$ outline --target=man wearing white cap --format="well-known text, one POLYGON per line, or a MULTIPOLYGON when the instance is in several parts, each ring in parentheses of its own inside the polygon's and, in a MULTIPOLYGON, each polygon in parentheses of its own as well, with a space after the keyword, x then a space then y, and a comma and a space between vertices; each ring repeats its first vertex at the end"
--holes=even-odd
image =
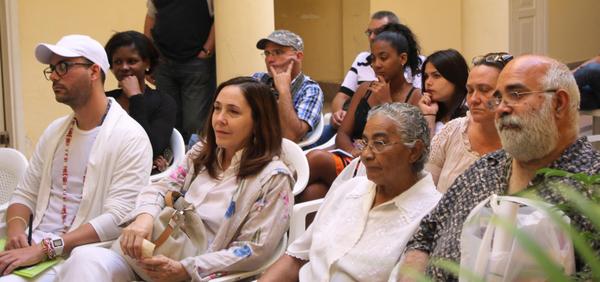
MULTIPOLYGON (((50 259, 64 257, 77 246, 116 239, 120 233, 119 223, 134 207, 136 197, 142 187, 148 184, 152 161, 152 149, 145 131, 112 99, 105 96, 103 88, 104 78, 110 67, 103 47, 90 37, 82 35, 67 35, 56 44, 39 44, 34 51, 38 61, 49 66, 43 71, 46 78, 51 81, 56 100, 70 107, 74 111, 69 115, 58 119, 51 123, 40 138, 26 173, 13 194, 6 212, 6 226, 0 226, 0 236, 6 237, 5 251, 0 253, 0 270, 2 275, 10 274, 16 267, 31 265, 50 259), (27 229, 34 231, 28 236, 27 229)), ((35 278, 39 281, 53 281, 60 271, 60 263, 35 278)), ((24 281, 18 275, 3 276, 0 281, 24 281)))

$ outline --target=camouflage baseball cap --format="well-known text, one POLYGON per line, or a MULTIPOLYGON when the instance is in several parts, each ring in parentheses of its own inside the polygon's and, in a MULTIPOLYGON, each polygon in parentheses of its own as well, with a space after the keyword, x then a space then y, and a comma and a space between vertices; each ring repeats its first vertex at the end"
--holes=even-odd
POLYGON ((284 46, 288 46, 293 48, 299 51, 303 51, 303 41, 301 37, 294 33, 290 31, 286 30, 276 30, 271 33, 268 37, 260 39, 255 46, 259 49, 264 50, 267 42, 272 42, 284 46))

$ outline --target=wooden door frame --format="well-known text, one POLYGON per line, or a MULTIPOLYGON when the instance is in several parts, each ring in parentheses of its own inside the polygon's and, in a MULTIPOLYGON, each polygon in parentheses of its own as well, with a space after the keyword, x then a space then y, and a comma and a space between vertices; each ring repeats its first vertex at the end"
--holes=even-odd
MULTIPOLYGON (((534 53, 541 55, 547 55, 548 51, 548 0, 536 0, 536 15, 538 17, 535 23, 535 31, 537 35, 534 48, 534 53)), ((509 52, 513 53, 517 50, 514 50, 515 42, 518 39, 515 32, 517 15, 515 13, 514 5, 516 0, 509 0, 509 52)))
POLYGON ((1 57, 2 69, 2 90, 4 98, 0 103, 4 102, 4 114, 6 129, 10 137, 9 147, 13 147, 25 153, 26 149, 25 139, 22 98, 21 91, 21 70, 19 62, 20 55, 18 29, 18 1, 14 0, 0 0, 0 35, 2 47, 1 57))

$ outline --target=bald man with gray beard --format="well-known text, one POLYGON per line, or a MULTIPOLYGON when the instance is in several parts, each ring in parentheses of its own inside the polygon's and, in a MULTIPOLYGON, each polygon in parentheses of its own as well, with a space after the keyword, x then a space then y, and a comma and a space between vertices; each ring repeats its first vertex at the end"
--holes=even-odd
MULTIPOLYGON (((427 265, 430 259, 445 259, 460 263, 460 237, 464 221, 475 206, 493 194, 502 195, 511 195, 530 190, 534 192, 547 203, 560 206, 568 201, 549 187, 549 183, 564 183, 574 188, 584 196, 589 197, 594 193, 591 189, 572 179, 558 176, 544 176, 535 173, 540 169, 546 167, 570 172, 591 175, 600 173, 600 153, 594 150, 585 137, 578 138, 579 120, 578 108, 580 99, 579 91, 573 75, 565 65, 547 57, 530 55, 516 58, 508 64, 500 74, 495 95, 496 107, 496 125, 502 144, 502 149, 483 157, 456 179, 435 209, 423 219, 418 230, 408 244, 403 263, 399 266, 395 280, 402 281, 413 281, 405 275, 406 269, 410 268, 425 273, 437 281, 458 281, 457 277, 435 266, 427 265)), ((591 222, 582 215, 574 212, 567 212, 573 226, 583 232, 595 232, 591 222)), ((581 271, 585 266, 577 259, 576 271, 581 271)), ((592 241, 591 246, 597 252, 600 242, 592 241)))

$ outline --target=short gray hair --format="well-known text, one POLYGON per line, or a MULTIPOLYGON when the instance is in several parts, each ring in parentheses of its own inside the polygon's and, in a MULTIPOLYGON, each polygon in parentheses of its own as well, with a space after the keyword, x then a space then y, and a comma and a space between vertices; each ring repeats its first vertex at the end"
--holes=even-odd
POLYGON ((378 11, 374 13, 371 17, 371 19, 374 19, 381 20, 387 17, 388 23, 400 23, 399 19, 396 14, 391 11, 383 10, 382 11, 378 11))
POLYGON ((580 92, 575 79, 572 73, 566 65, 555 60, 552 59, 548 61, 549 66, 545 75, 541 77, 539 82, 544 90, 553 89, 563 89, 567 92, 570 102, 569 108, 570 106, 571 121, 576 124, 578 124, 579 111, 578 113, 580 102, 580 92))
POLYGON ((424 167, 429 155, 430 147, 430 133, 427 122, 419 109, 412 105, 405 103, 384 103, 386 104, 379 105, 371 109, 368 114, 367 121, 374 115, 380 114, 392 120, 396 125, 397 132, 403 141, 406 147, 413 148, 419 139, 423 144, 423 151, 420 157, 412 166, 413 172, 419 173, 424 167))

